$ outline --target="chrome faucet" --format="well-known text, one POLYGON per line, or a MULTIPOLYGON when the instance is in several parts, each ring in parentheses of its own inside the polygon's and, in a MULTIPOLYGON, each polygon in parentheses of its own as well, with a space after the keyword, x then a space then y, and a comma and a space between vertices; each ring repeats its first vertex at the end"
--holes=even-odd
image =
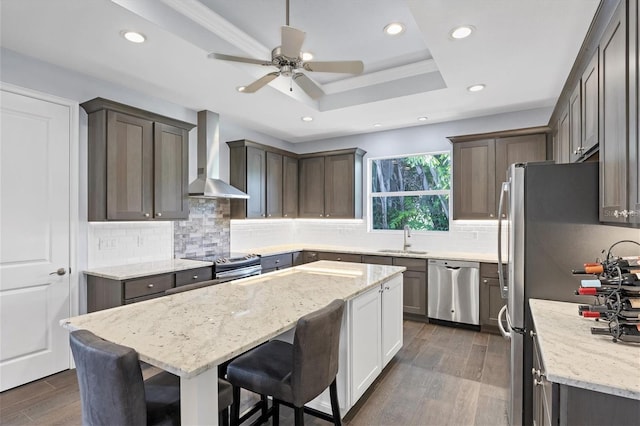
POLYGON ((404 238, 403 251, 406 251, 408 247, 412 247, 410 243, 407 243, 407 238, 410 238, 411 236, 411 228, 407 225, 405 225, 404 228, 404 238))

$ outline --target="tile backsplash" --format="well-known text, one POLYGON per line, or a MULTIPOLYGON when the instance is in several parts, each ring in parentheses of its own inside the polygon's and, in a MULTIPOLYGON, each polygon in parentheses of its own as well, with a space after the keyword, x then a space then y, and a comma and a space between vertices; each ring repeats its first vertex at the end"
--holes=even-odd
POLYGON ((88 244, 87 267, 92 268, 169 259, 173 257, 173 222, 88 222, 88 244))
POLYGON ((173 257, 178 258, 228 253, 230 249, 230 199, 217 199, 189 198, 190 214, 188 220, 174 222, 174 240, 173 257))

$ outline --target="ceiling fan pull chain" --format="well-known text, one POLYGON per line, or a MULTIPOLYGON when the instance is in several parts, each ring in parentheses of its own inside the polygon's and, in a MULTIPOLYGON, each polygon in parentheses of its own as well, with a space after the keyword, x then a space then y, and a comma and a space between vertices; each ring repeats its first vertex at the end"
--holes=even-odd
POLYGON ((290 92, 294 91, 293 90, 292 88, 293 80, 293 74, 292 77, 289 81, 290 81, 290 92))

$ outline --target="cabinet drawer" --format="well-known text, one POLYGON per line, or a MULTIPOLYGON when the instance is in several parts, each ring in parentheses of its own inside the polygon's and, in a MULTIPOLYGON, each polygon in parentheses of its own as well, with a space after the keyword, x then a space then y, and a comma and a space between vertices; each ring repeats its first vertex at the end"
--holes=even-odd
POLYGON ((149 295, 156 293, 164 293, 164 291, 173 287, 174 283, 174 278, 173 274, 165 274, 151 277, 148 277, 137 279, 128 280, 124 282, 124 298, 129 299, 149 295))
POLYGON ((367 255, 363 255, 362 258, 362 263, 373 264, 388 265, 392 265, 393 263, 392 258, 390 257, 385 256, 367 255))
MULTIPOLYGON (((480 263, 480 276, 484 278, 499 278, 498 273, 498 263, 480 263)), ((507 265, 503 265, 503 269, 504 275, 506 278, 507 265)))
POLYGON ((406 267, 409 271, 427 272, 427 259, 407 258, 402 258, 394 257, 393 260, 393 265, 406 267))
POLYGON ((343 253, 323 252, 318 252, 318 260, 342 261, 346 262, 350 262, 361 263, 362 257, 361 255, 343 253))
POLYGON ((303 263, 307 263, 314 262, 318 260, 319 260, 318 253, 319 252, 311 251, 304 251, 303 254, 303 263))
POLYGON ((212 279, 213 275, 213 267, 203 267, 199 268, 181 271, 176 272, 175 277, 175 285, 180 286, 195 283, 212 279))
POLYGON ((292 258, 292 253, 287 253, 283 254, 275 255, 263 257, 261 259, 261 266, 263 271, 268 269, 279 268, 283 268, 290 267, 293 261, 292 258))

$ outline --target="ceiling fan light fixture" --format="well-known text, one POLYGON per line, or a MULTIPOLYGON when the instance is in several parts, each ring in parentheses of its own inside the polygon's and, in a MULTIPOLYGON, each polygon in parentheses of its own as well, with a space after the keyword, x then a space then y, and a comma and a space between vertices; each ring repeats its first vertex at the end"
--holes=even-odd
POLYGON ((122 32, 121 30, 121 35, 127 40, 133 43, 137 43, 138 44, 142 43, 146 41, 146 37, 141 33, 133 31, 123 30, 122 32))
POLYGON ((396 22, 392 22, 385 26, 384 29, 385 34, 392 36, 398 35, 404 32, 405 31, 405 27, 402 23, 396 22))
POLYGON ((478 92, 484 90, 486 86, 485 84, 477 84, 470 86, 466 89, 470 92, 478 92))
POLYGON ((302 52, 302 53, 301 57, 303 61, 309 61, 313 59, 314 57, 314 55, 310 52, 302 52))
POLYGON ((473 33, 475 29, 473 26, 469 25, 465 25, 454 28, 452 31, 451 29, 450 35, 452 39, 463 39, 469 36, 473 33))
POLYGON ((313 117, 309 116, 305 116, 301 117, 301 119, 303 122, 309 122, 313 121, 313 117))

